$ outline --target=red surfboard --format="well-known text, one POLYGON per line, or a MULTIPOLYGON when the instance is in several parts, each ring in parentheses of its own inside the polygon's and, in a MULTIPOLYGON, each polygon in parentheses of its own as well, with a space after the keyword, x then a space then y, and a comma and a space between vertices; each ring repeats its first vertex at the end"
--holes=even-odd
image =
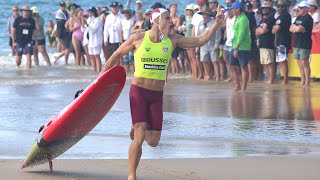
MULTIPOLYGON (((52 164, 51 160, 57 157, 66 151, 79 141, 95 127, 100 122, 113 106, 120 94, 124 86, 126 79, 126 74, 124 68, 121 66, 115 66, 104 73, 100 76, 85 89, 80 96, 58 113, 47 123, 39 134, 24 162, 22 168, 29 167, 44 163, 49 161, 52 164)), ((50 165, 50 171, 52 168, 50 165)))

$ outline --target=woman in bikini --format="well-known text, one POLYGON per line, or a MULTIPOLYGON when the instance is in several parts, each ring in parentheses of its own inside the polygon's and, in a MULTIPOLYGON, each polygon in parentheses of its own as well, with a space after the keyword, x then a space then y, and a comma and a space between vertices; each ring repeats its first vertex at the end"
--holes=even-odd
MULTIPOLYGON (((84 33, 81 30, 81 18, 83 15, 83 10, 81 9, 77 9, 75 15, 76 15, 70 22, 70 31, 73 32, 72 35, 72 43, 74 47, 75 53, 75 63, 79 66, 82 58, 84 60, 83 54, 81 51, 82 42, 84 33)), ((84 61, 82 61, 82 64, 84 64, 84 61)))

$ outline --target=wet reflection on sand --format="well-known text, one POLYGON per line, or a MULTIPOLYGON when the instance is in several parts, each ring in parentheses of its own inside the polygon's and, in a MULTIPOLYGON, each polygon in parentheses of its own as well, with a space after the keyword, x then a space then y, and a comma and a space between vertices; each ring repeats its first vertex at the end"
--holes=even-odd
POLYGON ((230 84, 222 83, 213 83, 192 81, 188 82, 188 86, 184 86, 183 82, 179 80, 175 80, 175 82, 168 83, 165 95, 165 100, 164 107, 165 111, 185 113, 194 116, 227 117, 254 119, 274 119, 290 120, 294 119, 301 120, 320 120, 320 87, 318 83, 309 88, 299 87, 295 82, 287 86, 276 85, 272 86, 268 86, 263 83, 252 83, 246 92, 233 92, 230 84))

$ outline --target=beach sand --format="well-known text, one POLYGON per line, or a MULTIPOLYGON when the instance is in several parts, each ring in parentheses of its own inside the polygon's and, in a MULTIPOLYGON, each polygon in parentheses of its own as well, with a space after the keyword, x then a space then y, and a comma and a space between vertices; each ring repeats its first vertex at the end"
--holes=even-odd
MULTIPOLYGON (((277 156, 253 157, 217 158, 191 159, 157 159, 149 160, 143 159, 140 163, 138 170, 138 179, 145 180, 168 180, 185 179, 200 180, 204 179, 233 180, 289 180, 316 180, 320 179, 319 167, 320 161, 320 154, 307 155, 277 156)), ((24 179, 29 180, 46 179, 99 179, 122 180, 127 179, 127 160, 93 160, 59 159, 53 161, 54 171, 51 175, 48 171, 48 164, 41 165, 31 168, 19 170, 23 160, 0 160, 0 169, 1 179, 24 179)))

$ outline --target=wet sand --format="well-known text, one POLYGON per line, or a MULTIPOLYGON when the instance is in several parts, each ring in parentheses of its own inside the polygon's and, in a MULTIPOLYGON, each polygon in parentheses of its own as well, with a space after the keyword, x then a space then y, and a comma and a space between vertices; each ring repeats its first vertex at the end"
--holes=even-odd
MULTIPOLYGON (((286 179, 295 180, 318 180, 320 177, 319 171, 320 155, 300 155, 296 156, 279 156, 257 157, 225 158, 186 159, 164 159, 142 160, 138 170, 138 179, 145 180, 176 180, 180 179, 199 180, 208 180, 212 179, 227 180, 270 180, 282 180, 286 179)), ((122 180, 127 179, 127 160, 54 160, 54 171, 51 175, 48 171, 48 165, 46 164, 23 170, 19 170, 20 165, 22 164, 22 160, 0 160, 0 171, 2 179, 23 179, 27 180, 54 179, 99 179, 122 180)))
POLYGON ((320 120, 320 82, 312 82, 310 87, 302 87, 299 85, 299 81, 290 80, 288 85, 285 86, 281 85, 281 81, 279 79, 275 85, 268 85, 263 81, 257 81, 249 84, 246 91, 233 91, 233 83, 198 80, 172 79, 166 86, 164 100, 164 112, 177 112, 194 116, 223 117, 229 117, 255 119, 260 119, 311 120, 320 120))

